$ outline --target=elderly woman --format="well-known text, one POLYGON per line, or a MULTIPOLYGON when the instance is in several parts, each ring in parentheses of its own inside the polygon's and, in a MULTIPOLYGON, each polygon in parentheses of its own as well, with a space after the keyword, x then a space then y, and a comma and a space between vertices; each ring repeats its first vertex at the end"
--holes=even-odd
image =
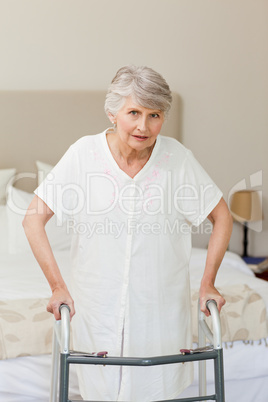
MULTIPOLYGON (((105 110, 114 127, 99 134, 82 138, 72 145, 47 178, 38 188, 24 220, 24 228, 33 251, 51 287, 52 295, 47 308, 59 320, 59 307, 63 302, 69 305, 71 312, 75 348, 86 351, 108 350, 111 356, 146 356, 176 354, 182 348, 191 348, 191 320, 189 278, 188 267, 191 251, 191 225, 197 226, 208 217, 213 225, 203 277, 200 288, 201 309, 208 315, 205 303, 209 299, 216 299, 219 311, 225 302, 214 286, 216 275, 229 241, 231 230, 231 218, 221 192, 187 149, 174 139, 159 135, 171 102, 170 89, 163 77, 148 67, 127 66, 120 69, 113 80, 106 97, 105 110), (59 221, 69 220, 74 231, 71 251, 72 269, 72 287, 70 294, 64 282, 52 252, 45 230, 45 225, 55 212, 59 221)), ((95 367, 81 365, 77 367, 82 398, 93 400, 144 401, 165 399, 175 397, 192 382, 192 364, 160 366, 150 368, 130 367, 95 367)))

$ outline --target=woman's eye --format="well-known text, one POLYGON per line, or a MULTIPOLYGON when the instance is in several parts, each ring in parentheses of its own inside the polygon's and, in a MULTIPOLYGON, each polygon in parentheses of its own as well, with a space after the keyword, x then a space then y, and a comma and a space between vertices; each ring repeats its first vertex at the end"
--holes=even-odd
POLYGON ((131 115, 136 116, 137 115, 137 111, 131 111, 130 114, 133 114, 131 115))
POLYGON ((154 119, 155 118, 159 117, 159 114, 155 113, 151 115, 154 119))

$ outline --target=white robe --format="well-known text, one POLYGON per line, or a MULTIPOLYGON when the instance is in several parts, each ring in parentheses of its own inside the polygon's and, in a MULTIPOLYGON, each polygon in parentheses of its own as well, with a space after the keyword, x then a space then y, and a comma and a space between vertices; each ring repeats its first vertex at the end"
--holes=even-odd
MULTIPOLYGON (((73 144, 46 179, 35 192, 56 214, 60 222, 67 220, 67 228, 74 233, 71 252, 72 264, 72 287, 71 292, 75 302, 76 314, 73 320, 74 345, 75 349, 91 352, 107 350, 110 356, 159 356, 179 353, 180 349, 191 347, 191 307, 188 271, 188 266, 191 250, 191 225, 198 226, 216 206, 222 196, 221 192, 188 150, 176 140, 159 135, 149 161, 135 177, 131 178, 119 168, 109 149, 105 133, 84 137, 73 144)), ((82 397, 89 400, 148 401, 166 399, 175 397, 192 382, 192 363, 149 367, 89 366, 77 365, 80 389, 82 397)))

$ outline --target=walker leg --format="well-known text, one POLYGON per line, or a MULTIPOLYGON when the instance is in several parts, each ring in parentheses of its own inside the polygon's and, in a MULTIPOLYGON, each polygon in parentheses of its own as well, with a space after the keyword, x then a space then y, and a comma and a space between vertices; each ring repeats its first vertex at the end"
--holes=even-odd
POLYGON ((223 349, 218 349, 217 352, 218 352, 218 356, 214 361, 215 384, 215 389, 217 397, 217 402, 225 402, 224 385, 224 376, 223 357, 223 349))
POLYGON ((206 382, 206 361, 204 360, 205 361, 200 361, 198 362, 199 368, 199 396, 205 396, 207 395, 206 382))
POLYGON ((50 397, 49 402, 56 402, 57 400, 58 377, 59 363, 59 345, 57 337, 56 329, 56 325, 58 325, 58 322, 55 322, 54 326, 55 326, 53 333, 52 355, 52 365, 51 378, 51 382, 50 397))
POLYGON ((69 365, 67 361, 69 354, 61 353, 60 368, 60 385, 59 402, 68 402, 69 374, 69 365))
MULTIPOLYGON (((207 389, 206 382, 207 384, 206 373, 206 361, 204 360, 198 362, 199 376, 199 396, 206 396, 207 394, 207 389)), ((198 347, 204 347, 206 344, 206 336, 201 327, 200 322, 199 321, 198 336, 198 347)))

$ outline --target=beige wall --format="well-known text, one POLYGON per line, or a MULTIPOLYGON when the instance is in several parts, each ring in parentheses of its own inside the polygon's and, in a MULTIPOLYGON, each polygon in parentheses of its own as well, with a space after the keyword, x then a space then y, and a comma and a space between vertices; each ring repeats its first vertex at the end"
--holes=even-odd
MULTIPOLYGON (((236 184, 245 180, 248 187, 260 184, 257 188, 262 190, 265 219, 262 232, 250 231, 250 252, 256 255, 268 255, 268 112, 268 4, 267 0, 147 0, 0 0, 0 89, 105 89, 118 68, 128 63, 143 64, 153 67, 164 75, 173 90, 180 94, 182 102, 182 126, 184 143, 193 150, 196 156, 223 190, 225 199, 236 184), (252 174, 262 171, 262 184, 259 175, 257 182, 252 174)), ((240 252, 242 231, 240 226, 235 226, 229 249, 240 252)), ((194 244, 206 245, 208 237, 194 236, 194 244)))

